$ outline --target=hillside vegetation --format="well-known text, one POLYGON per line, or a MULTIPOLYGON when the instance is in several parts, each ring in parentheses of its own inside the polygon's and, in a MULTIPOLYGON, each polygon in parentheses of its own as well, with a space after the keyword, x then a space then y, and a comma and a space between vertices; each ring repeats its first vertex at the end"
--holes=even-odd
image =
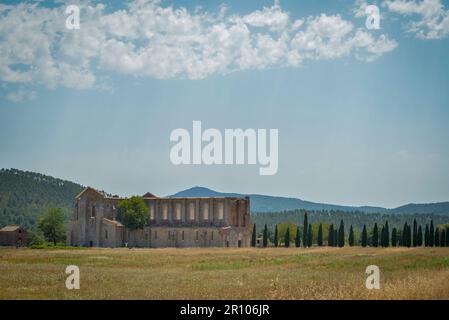
POLYGON ((38 217, 47 206, 62 208, 66 221, 72 212, 74 197, 84 188, 81 185, 71 182, 32 172, 23 171, 15 169, 0 169, 0 227, 7 225, 20 225, 26 228, 32 229, 35 227, 38 217))

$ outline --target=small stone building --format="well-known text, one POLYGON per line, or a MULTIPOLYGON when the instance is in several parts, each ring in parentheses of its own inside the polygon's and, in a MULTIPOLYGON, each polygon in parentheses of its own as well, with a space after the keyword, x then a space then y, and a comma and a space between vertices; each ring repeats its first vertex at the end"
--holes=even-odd
POLYGON ((117 204, 124 199, 117 196, 110 197, 92 188, 88 187, 75 197, 75 208, 68 239, 71 245, 78 246, 113 247, 244 247, 250 246, 253 225, 250 222, 250 198, 222 197, 168 198, 159 198, 150 193, 146 193, 143 198, 149 210, 149 216, 146 227, 139 230, 129 230, 117 218, 117 204))
POLYGON ((26 246, 27 244, 27 231, 22 228, 18 226, 5 226, 4 228, 0 229, 0 246, 26 246))

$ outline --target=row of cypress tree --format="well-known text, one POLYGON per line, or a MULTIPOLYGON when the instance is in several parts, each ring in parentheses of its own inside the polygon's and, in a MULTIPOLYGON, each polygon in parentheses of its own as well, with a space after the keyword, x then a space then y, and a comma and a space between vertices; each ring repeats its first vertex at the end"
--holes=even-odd
MULTIPOLYGON (((365 224, 361 234, 360 245, 364 247, 370 246, 375 247, 395 247, 399 246, 410 247, 419 247, 424 245, 426 247, 449 247, 449 228, 435 228, 432 220, 430 224, 426 224, 424 231, 421 225, 418 225, 416 219, 413 222, 413 227, 405 223, 402 229, 393 228, 391 232, 387 220, 380 230, 376 222, 369 238, 366 226, 365 224)), ((294 242, 296 247, 311 247, 313 244, 313 232, 312 225, 308 223, 307 213, 305 213, 303 227, 302 238, 300 232, 300 227, 297 225, 296 236, 294 242)), ((328 241, 326 245, 336 247, 344 247, 346 243, 344 223, 342 219, 338 227, 331 224, 328 231, 328 241)), ((321 223, 318 228, 317 241, 317 246, 324 246, 323 233, 323 227, 321 223)), ((349 230, 348 239, 349 246, 356 246, 353 226, 351 225, 349 230)), ((268 229, 266 224, 263 231, 262 247, 268 247, 268 229)), ((287 227, 284 237, 284 247, 290 247, 290 229, 287 227)), ((275 247, 279 247, 279 238, 278 227, 276 224, 275 228, 273 241, 275 247)), ((256 228, 254 225, 252 237, 252 246, 256 246, 256 228)))

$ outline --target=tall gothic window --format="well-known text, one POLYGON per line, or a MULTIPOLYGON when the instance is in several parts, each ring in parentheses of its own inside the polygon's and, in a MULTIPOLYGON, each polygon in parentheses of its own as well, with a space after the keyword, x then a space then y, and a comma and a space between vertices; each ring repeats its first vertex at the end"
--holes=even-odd
POLYGON ((223 220, 224 218, 224 204, 222 203, 218 203, 218 218, 219 220, 223 220))
POLYGON ((208 220, 209 216, 209 203, 204 203, 203 206, 202 211, 203 209, 203 216, 202 214, 203 220, 208 220))
POLYGON ((177 220, 181 220, 181 203, 176 203, 175 208, 175 219, 177 220))
POLYGON ((189 220, 193 220, 191 221, 195 220, 195 205, 194 203, 190 203, 189 206, 189 220))
POLYGON ((168 204, 166 203, 164 203, 162 207, 162 219, 164 220, 168 220, 168 204))
POLYGON ((154 204, 151 204, 149 209, 150 213, 150 220, 154 220, 155 218, 155 213, 154 204))

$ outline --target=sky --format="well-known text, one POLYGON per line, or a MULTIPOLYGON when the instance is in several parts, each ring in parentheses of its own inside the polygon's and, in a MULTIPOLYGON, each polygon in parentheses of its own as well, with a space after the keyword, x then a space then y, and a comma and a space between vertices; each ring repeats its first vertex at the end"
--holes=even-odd
POLYGON ((3 1, 0 5, 0 167, 34 171, 69 180, 124 196, 149 192, 163 196, 197 185, 225 192, 252 193, 296 197, 310 201, 350 205, 398 206, 407 203, 449 201, 449 2, 439 0, 333 1, 142 1, 117 2, 100 1, 40 2, 3 1), (259 165, 173 165, 170 160, 170 132, 182 127, 191 132, 193 120, 201 120, 203 128, 279 129, 279 167, 276 175, 260 176, 259 165), (380 11, 380 30, 367 29, 365 9, 367 5, 377 5, 380 11), (80 9, 80 29, 66 29, 67 4, 77 4, 80 9))

